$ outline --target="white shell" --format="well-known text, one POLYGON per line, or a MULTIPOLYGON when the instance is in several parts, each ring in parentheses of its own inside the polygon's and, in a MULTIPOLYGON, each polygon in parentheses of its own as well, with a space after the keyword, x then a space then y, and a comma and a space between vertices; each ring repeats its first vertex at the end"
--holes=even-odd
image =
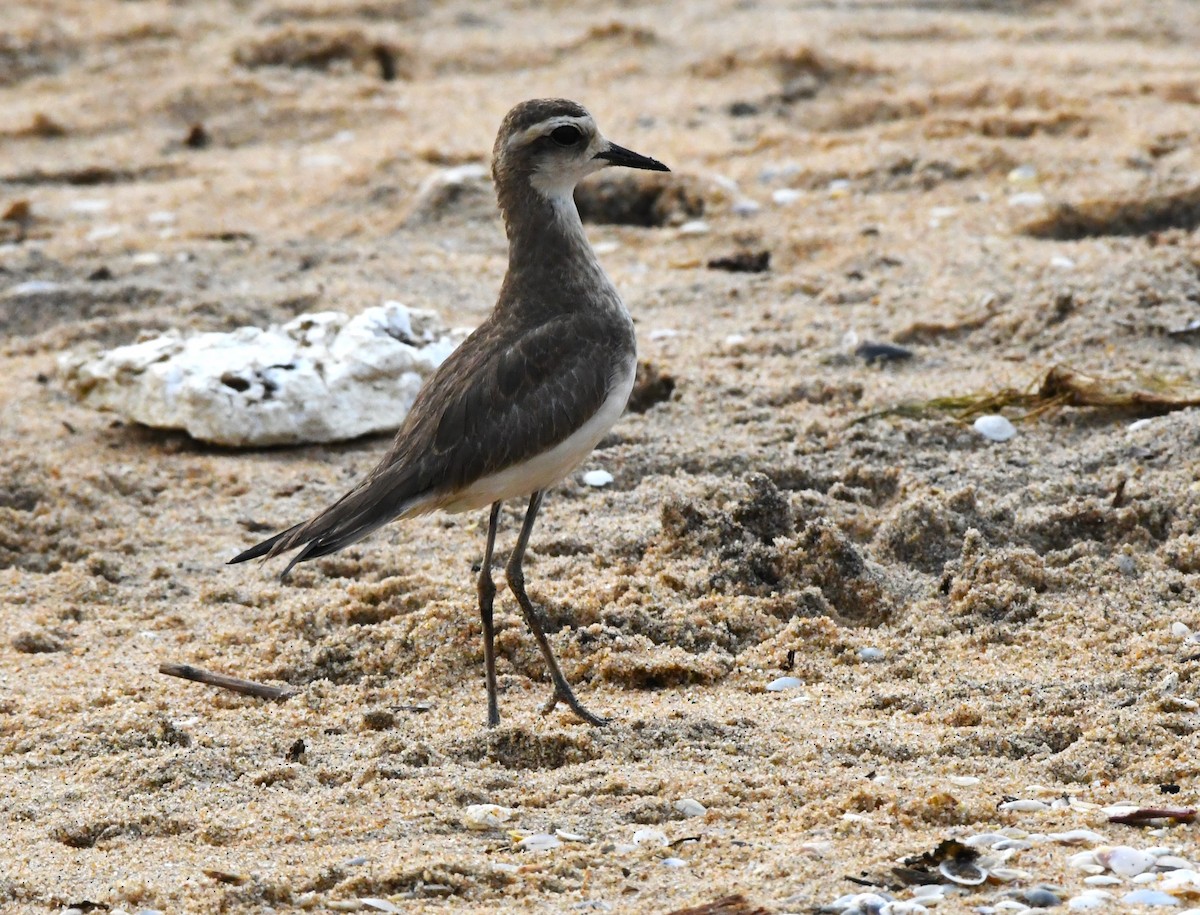
POLYGON ((693 817, 702 816, 707 813, 707 809, 704 805, 692 798, 683 798, 676 801, 673 805, 675 809, 686 817, 693 817))
POLYGON ((1096 861, 1119 876, 1127 877, 1133 877, 1146 871, 1153 867, 1155 862, 1154 856, 1146 852, 1128 846, 1101 847, 1095 851, 1096 861))
POLYGON ((668 840, 666 836, 662 831, 655 829, 640 829, 635 832, 632 839, 634 845, 655 845, 664 847, 668 845, 668 840))
POLYGON ((592 487, 603 487, 612 483, 614 479, 613 475, 607 471, 603 470, 592 470, 583 474, 582 481, 585 485, 592 487))
POLYGON ((1049 834, 1048 838, 1053 841, 1068 845, 1089 845, 1103 842, 1105 837, 1093 831, 1085 829, 1077 829, 1069 831, 1049 834))
POLYGON ((996 442, 1004 442, 1013 438, 1016 434, 1016 430, 1012 423, 1004 417, 998 414, 989 414, 977 418, 973 424, 975 431, 989 440, 996 442))
POLYGON ((476 804, 467 806, 463 818, 463 824, 466 828, 477 831, 484 831, 501 827, 511 821, 515 813, 513 809, 493 804, 476 804))
POLYGON ((767 690, 777 692, 802 687, 803 683, 800 679, 788 676, 784 676, 774 680, 766 686, 767 690))
POLYGON ((1179 906, 1179 899, 1159 890, 1152 890, 1143 888, 1128 893, 1121 897, 1120 901, 1127 905, 1166 906, 1179 906))
POLYGON ((545 833, 529 835, 516 843, 515 849, 525 851, 545 851, 560 847, 563 843, 559 838, 553 835, 545 833))

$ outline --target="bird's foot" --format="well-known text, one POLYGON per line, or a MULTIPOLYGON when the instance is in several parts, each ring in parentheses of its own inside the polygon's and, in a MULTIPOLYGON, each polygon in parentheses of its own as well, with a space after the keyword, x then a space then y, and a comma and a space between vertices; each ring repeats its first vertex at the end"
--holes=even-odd
POLYGON ((556 688, 541 710, 543 715, 549 715, 560 702, 568 706, 575 715, 585 722, 593 726, 600 727, 606 726, 612 720, 594 714, 581 704, 570 690, 563 692, 556 688))

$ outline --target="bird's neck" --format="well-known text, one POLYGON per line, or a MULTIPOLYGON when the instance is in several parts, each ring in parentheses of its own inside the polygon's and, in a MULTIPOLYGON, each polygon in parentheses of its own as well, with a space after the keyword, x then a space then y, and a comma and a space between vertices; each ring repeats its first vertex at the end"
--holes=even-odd
POLYGON ((509 263, 504 285, 507 296, 502 295, 501 300, 520 302, 526 310, 534 303, 548 309, 579 308, 584 302, 594 301, 598 305, 614 305, 622 307, 614 287, 601 267, 587 238, 577 209, 569 190, 560 195, 546 194, 527 185, 500 193, 500 202, 509 243, 509 263))

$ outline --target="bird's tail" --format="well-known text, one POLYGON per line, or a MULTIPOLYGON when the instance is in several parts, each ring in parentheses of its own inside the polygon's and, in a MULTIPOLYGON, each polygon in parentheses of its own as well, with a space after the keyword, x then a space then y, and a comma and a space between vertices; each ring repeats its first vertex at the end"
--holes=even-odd
POLYGON ((289 562, 280 577, 284 580, 296 564, 331 554, 367 536, 394 519, 408 514, 415 508, 419 512, 419 500, 401 497, 396 494, 384 494, 382 498, 368 486, 353 491, 316 517, 290 528, 251 547, 228 561, 230 565, 262 557, 269 559, 299 547, 304 546, 289 562))

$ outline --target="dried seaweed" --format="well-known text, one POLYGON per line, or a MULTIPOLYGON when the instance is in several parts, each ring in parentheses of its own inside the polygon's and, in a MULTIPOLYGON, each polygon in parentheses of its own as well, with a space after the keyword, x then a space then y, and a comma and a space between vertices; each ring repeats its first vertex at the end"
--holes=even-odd
POLYGON ((1014 421, 1032 420, 1064 407, 1086 408, 1151 415, 1159 415, 1181 409, 1200 406, 1200 391, 1186 383, 1157 377, 1144 378, 1139 383, 1091 375, 1063 365, 1054 365, 1039 379, 1024 389, 1008 387, 996 391, 934 398, 926 401, 905 403, 857 418, 852 426, 882 416, 925 417, 933 413, 949 413, 964 422, 985 414, 998 413, 1006 409, 1022 411, 1014 421))

